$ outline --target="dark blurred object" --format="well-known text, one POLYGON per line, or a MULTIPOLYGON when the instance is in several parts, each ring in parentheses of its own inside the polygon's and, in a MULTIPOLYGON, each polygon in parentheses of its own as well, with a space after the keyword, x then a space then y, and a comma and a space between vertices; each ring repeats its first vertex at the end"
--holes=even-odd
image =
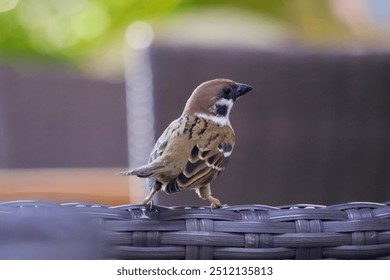
POLYGON ((25 67, 19 66, 18 70, 0 66, 0 168, 31 168, 54 167, 102 167, 127 166, 126 110, 124 84, 89 78, 79 73, 56 69, 46 68, 42 69, 36 66, 30 65, 25 67))
MULTIPOLYGON (((255 89, 244 99, 238 101, 230 117, 237 136, 235 148, 227 168, 212 185, 213 192, 224 204, 261 203, 274 205, 307 202, 322 204, 331 204, 346 201, 382 201, 390 198, 390 53, 368 54, 282 52, 264 52, 245 50, 228 50, 166 47, 154 46, 151 57, 153 61, 157 136, 161 133, 171 120, 179 116, 186 100, 196 86, 203 81, 221 77, 228 78, 253 85, 255 89)), ((159 203, 166 205, 199 204, 198 198, 192 192, 182 192, 174 195, 159 194, 159 203)))
POLYGON ((0 204, 1 215, 0 242, 1 247, 0 258, 13 259, 36 259, 40 258, 55 259, 96 259, 100 258, 111 259, 365 259, 390 259, 390 204, 366 203, 347 203, 325 207, 313 205, 293 205, 281 207, 275 207, 256 205, 241 205, 218 209, 211 209, 207 207, 184 207, 170 208, 158 206, 128 205, 113 207, 76 204, 60 205, 33 201, 29 202, 18 201, 0 204))
POLYGON ((0 203, 0 248, 0 259, 102 259, 104 255, 104 245, 101 225, 95 222, 93 222, 91 218, 81 214, 76 208, 62 207, 53 204, 34 202, 15 202, 11 203, 0 203))

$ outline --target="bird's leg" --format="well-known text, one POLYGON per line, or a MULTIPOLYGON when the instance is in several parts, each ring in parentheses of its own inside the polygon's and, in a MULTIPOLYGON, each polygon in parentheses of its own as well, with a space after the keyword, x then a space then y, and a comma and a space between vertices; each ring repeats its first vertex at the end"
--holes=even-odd
POLYGON ((214 208, 220 208, 223 206, 218 199, 212 196, 211 195, 210 184, 199 187, 199 188, 196 189, 196 191, 200 198, 201 198, 210 202, 211 202, 211 207, 214 208))
POLYGON ((149 193, 145 198, 143 202, 143 204, 149 204, 151 201, 156 192, 160 190, 162 185, 160 182, 156 182, 155 184, 149 193))

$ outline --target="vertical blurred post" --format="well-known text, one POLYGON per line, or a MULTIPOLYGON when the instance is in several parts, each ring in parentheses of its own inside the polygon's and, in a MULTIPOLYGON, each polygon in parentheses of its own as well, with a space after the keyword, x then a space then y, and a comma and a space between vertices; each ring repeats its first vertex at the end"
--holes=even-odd
MULTIPOLYGON (((7 136, 5 132, 5 126, 3 114, 2 104, 1 102, 3 98, 0 96, 0 168, 6 168, 8 164, 7 155, 7 151, 6 147, 7 143, 7 136)), ((0 93, 1 95, 2 87, 2 80, 0 76, 0 93)), ((1 76, 1 68, 0 70, 0 74, 1 76)))
MULTIPOLYGON (((153 97, 152 71, 151 66, 149 48, 153 39, 153 31, 148 23, 137 21, 128 26, 125 36, 126 41, 125 60, 126 95, 127 117, 128 153, 129 167, 132 168, 146 164, 150 153, 155 141, 154 136, 154 120, 153 97)), ((138 196, 141 194, 132 194, 132 197, 138 196)), ((132 180, 132 183, 137 182, 137 180, 132 180)))

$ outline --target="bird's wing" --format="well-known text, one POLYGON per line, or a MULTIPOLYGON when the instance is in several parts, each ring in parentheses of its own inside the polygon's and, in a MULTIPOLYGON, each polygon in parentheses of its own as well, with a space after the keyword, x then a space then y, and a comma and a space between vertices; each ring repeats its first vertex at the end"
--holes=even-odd
POLYGON ((117 173, 119 175, 129 176, 130 175, 135 175, 139 177, 148 177, 148 173, 152 173, 150 172, 153 168, 157 168, 157 166, 155 166, 149 165, 158 159, 161 156, 165 149, 167 145, 167 140, 171 132, 172 131, 171 126, 175 127, 175 122, 174 120, 165 130, 159 138, 155 144, 155 145, 149 157, 148 164, 135 169, 129 171, 125 171, 117 173))
POLYGON ((155 184, 157 180, 156 178, 159 174, 169 172, 169 168, 163 165, 163 163, 159 160, 164 152, 168 144, 168 140, 169 140, 172 133, 178 129, 180 125, 179 120, 175 120, 168 126, 156 142, 156 143, 149 157, 148 164, 145 165, 127 172, 122 175, 135 175, 142 178, 148 178, 146 183, 149 188, 152 188, 155 184))
MULTIPOLYGON (((208 184, 212 180, 217 177, 220 172, 225 169, 234 146, 234 139, 235 137, 232 129, 227 126, 222 129, 216 130, 210 129, 211 132, 199 138, 196 145, 192 149, 184 169, 177 177, 167 184, 165 191, 169 193, 174 193, 186 188, 191 188, 208 184)), ((193 135, 198 135, 197 131, 193 131, 193 135)), ((202 126, 198 127, 201 131, 202 126)))
POLYGON ((160 158, 164 151, 167 145, 168 141, 168 135, 169 135, 171 131, 170 126, 168 126, 161 136, 160 136, 155 145, 151 153, 149 158, 148 163, 150 163, 160 158))

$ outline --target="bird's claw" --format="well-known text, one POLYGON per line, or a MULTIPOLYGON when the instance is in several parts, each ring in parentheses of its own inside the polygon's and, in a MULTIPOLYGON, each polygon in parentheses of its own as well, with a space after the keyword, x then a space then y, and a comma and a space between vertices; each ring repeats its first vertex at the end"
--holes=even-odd
POLYGON ((214 209, 221 208, 227 206, 227 204, 222 205, 220 201, 221 200, 219 200, 216 198, 211 196, 207 199, 211 202, 211 208, 214 209))
POLYGON ((218 203, 220 204, 212 203, 211 202, 211 207, 212 209, 216 209, 228 206, 227 204, 222 204, 218 203))
POLYGON ((144 200, 142 204, 146 206, 147 205, 149 205, 149 210, 152 210, 153 208, 154 203, 153 200, 147 200, 149 199, 145 200, 144 200))

